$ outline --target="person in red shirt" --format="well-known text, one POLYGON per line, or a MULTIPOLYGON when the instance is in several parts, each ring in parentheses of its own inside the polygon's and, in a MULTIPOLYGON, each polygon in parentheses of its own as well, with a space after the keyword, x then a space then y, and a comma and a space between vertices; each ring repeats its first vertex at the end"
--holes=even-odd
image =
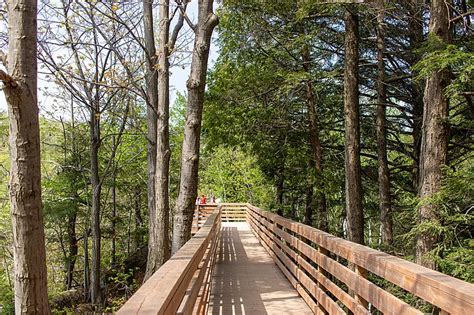
POLYGON ((201 195, 200 204, 206 204, 206 198, 204 194, 202 196, 201 195))

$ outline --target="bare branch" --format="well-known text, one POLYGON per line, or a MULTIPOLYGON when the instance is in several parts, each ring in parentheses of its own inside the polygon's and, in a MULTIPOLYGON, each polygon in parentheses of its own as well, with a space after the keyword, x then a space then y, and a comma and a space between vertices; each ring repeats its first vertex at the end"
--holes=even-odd
POLYGON ((192 21, 188 18, 190 17, 186 14, 186 10, 187 2, 189 1, 184 1, 184 4, 182 1, 176 0, 176 2, 180 10, 180 16, 183 16, 184 19, 192 30, 195 32, 196 30, 196 25, 192 23, 192 21))

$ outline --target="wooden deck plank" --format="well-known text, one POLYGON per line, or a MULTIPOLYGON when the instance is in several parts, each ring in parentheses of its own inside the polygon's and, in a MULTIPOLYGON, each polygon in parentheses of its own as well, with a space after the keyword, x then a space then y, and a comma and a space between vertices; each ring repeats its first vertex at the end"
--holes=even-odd
POLYGON ((248 224, 244 222, 223 223, 221 240, 213 282, 208 314, 296 314, 301 315, 313 313, 301 297, 288 281, 265 250, 252 233, 248 224))

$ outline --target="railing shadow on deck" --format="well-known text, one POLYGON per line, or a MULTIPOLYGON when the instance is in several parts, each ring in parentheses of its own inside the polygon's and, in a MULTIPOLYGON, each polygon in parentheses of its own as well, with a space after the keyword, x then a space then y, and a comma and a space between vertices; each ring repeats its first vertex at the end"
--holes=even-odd
MULTIPOLYGON (((234 314, 238 315, 243 314, 266 314, 265 308, 263 302, 258 295, 254 295, 251 301, 247 301, 250 292, 247 277, 243 274, 244 270, 232 270, 230 273, 228 269, 222 268, 215 271, 214 276, 212 292, 209 303, 212 310, 211 314, 234 314)), ((244 265, 248 262, 248 258, 236 227, 222 227, 220 247, 216 263, 220 265, 244 265)))
MULTIPOLYGON (((144 284, 120 310, 119 314, 169 314, 182 313, 205 314, 208 307, 213 275, 221 229, 221 221, 248 221, 252 231, 294 288, 295 288, 314 313, 344 314, 348 313, 361 314, 379 313, 388 314, 424 314, 419 310, 400 299, 393 292, 404 294, 408 293, 438 308, 441 314, 474 314, 474 285, 423 267, 413 263, 364 246, 347 241, 311 227, 282 217, 249 204, 223 204, 218 207, 214 205, 206 205, 206 211, 199 212, 201 206, 197 209, 195 217, 196 224, 195 235, 171 260, 166 263, 144 284)), ((224 234, 221 243, 221 258, 234 259, 236 248, 241 246, 224 234)), ((237 284, 235 288, 238 294, 240 288, 237 284)), ((232 233, 231 229, 223 232, 232 233)), ((229 298, 222 294, 222 299, 229 298)))

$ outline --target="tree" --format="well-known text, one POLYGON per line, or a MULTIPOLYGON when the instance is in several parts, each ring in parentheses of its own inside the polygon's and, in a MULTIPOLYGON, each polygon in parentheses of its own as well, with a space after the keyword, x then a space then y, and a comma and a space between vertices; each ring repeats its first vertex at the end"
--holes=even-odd
MULTIPOLYGON (((443 168, 447 161, 448 141, 448 128, 447 123, 449 102, 444 92, 449 83, 449 72, 447 68, 437 71, 433 71, 426 81, 423 103, 424 103, 421 145, 419 195, 422 203, 418 210, 418 223, 429 227, 421 230, 416 241, 416 262, 432 269, 436 268, 435 261, 427 255, 432 251, 437 241, 437 232, 428 225, 439 225, 439 209, 429 199, 440 190, 443 168)), ((430 11, 429 35, 432 42, 441 47, 450 42, 451 37, 450 22, 450 14, 444 0, 435 0, 431 2, 430 11)))
POLYGON ((9 45, 6 66, 9 72, 0 71, 0 78, 5 86, 4 90, 8 105, 10 125, 10 158, 11 162, 10 175, 10 197, 13 231, 14 281, 15 295, 15 310, 17 314, 50 313, 48 301, 45 241, 41 197, 41 170, 39 124, 37 94, 37 1, 19 1, 8 1, 9 33, 9 45))
POLYGON ((362 206, 362 195, 360 153, 359 101, 359 44, 358 15, 356 6, 349 6, 345 12, 345 28, 346 32, 345 43, 344 86, 344 106, 345 128, 345 192, 348 232, 348 239, 354 242, 364 244, 364 216, 362 206))
MULTIPOLYGON (((90 171, 89 176, 91 187, 91 225, 92 247, 90 281, 90 288, 88 281, 84 281, 84 293, 94 304, 99 305, 103 302, 103 296, 101 288, 101 221, 102 205, 101 200, 103 184, 106 177, 111 169, 120 138, 125 129, 131 100, 127 98, 121 109, 122 118, 115 145, 110 151, 109 159, 105 167, 101 169, 99 153, 105 136, 100 125, 107 111, 119 104, 118 100, 123 99, 125 95, 126 85, 121 78, 120 72, 125 72, 120 66, 119 61, 112 56, 113 50, 104 43, 101 28, 107 23, 104 17, 97 8, 101 3, 76 3, 63 0, 58 8, 54 4, 50 3, 47 9, 53 11, 64 27, 66 31, 58 32, 50 32, 46 34, 49 38, 41 43, 42 53, 40 57, 62 88, 68 90, 86 114, 89 127, 89 153, 90 171), (57 42, 68 44, 61 45, 61 52, 57 51, 57 42), (64 54, 68 57, 57 58, 56 54, 64 54), (91 31, 83 33, 85 28, 91 31)), ((84 236, 84 251, 88 256, 88 231, 84 236)), ((118 31, 112 26, 111 32, 116 40, 122 38, 118 31)), ((87 279, 88 267, 86 258, 85 277, 87 279)))
POLYGON ((156 63, 156 53, 153 23, 153 0, 143 0, 143 11, 144 37, 146 64, 146 97, 148 105, 147 108, 147 136, 148 140, 147 145, 147 164, 148 168, 147 189, 148 202, 149 222, 149 233, 147 266, 147 270, 145 276, 145 281, 154 271, 155 260, 152 258, 156 255, 154 253, 160 249, 155 246, 154 240, 158 237, 154 227, 156 219, 155 186, 155 175, 157 162, 156 155, 157 149, 156 145, 157 129, 157 120, 158 84, 158 80, 157 73, 154 68, 156 63))
POLYGON ((377 66, 378 70, 377 85, 377 99, 376 122, 377 151, 378 163, 379 200, 380 207, 381 239, 383 244, 390 245, 393 239, 392 230, 391 204, 390 187, 390 180, 387 155, 386 133, 386 110, 387 102, 385 66, 385 19, 385 4, 384 0, 380 0, 376 3, 377 9, 377 66))
POLYGON ((213 12, 213 0, 200 0, 198 3, 198 20, 196 25, 189 25, 194 30, 195 35, 190 74, 187 84, 187 89, 188 93, 187 97, 186 118, 181 161, 181 171, 179 195, 177 200, 174 221, 172 251, 174 253, 183 245, 188 241, 191 236, 192 217, 194 212, 195 200, 197 193, 200 141, 201 123, 208 62, 212 33, 215 27, 218 23, 218 18, 213 12))

